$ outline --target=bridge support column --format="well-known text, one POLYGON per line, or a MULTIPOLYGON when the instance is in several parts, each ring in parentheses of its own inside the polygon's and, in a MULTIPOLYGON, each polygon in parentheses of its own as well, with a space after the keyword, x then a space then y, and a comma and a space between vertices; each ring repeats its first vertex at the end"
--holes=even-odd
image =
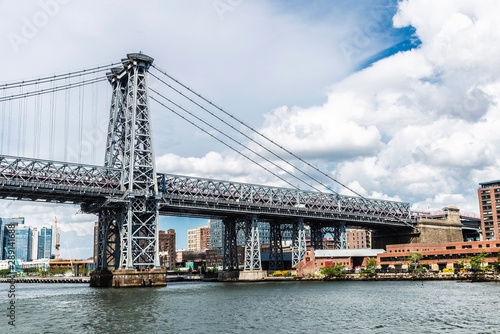
POLYGON ((236 220, 228 218, 223 220, 224 227, 223 246, 223 271, 231 271, 238 270, 238 260, 237 241, 236 220))
POLYGON ((300 262, 301 262, 306 251, 305 229, 304 228, 304 219, 300 218, 297 222, 293 224, 292 239, 293 239, 292 252, 292 267, 294 267, 300 262))
POLYGON ((323 238, 322 227, 317 224, 313 224, 315 225, 310 225, 311 233, 311 247, 315 249, 323 249, 323 238))
POLYGON ((281 224, 277 223, 270 223, 270 242, 269 265, 269 270, 273 271, 278 270, 284 270, 284 261, 282 243, 282 233, 281 224))
POLYGON ((256 215, 252 215, 249 221, 246 222, 245 227, 245 237, 246 241, 245 246, 245 265, 244 270, 246 271, 261 270, 262 268, 261 264, 260 249, 260 244, 257 217, 256 215))
POLYGON ((334 232, 333 236, 334 240, 335 249, 347 249, 346 232, 346 227, 344 222, 341 222, 339 225, 335 226, 334 232))

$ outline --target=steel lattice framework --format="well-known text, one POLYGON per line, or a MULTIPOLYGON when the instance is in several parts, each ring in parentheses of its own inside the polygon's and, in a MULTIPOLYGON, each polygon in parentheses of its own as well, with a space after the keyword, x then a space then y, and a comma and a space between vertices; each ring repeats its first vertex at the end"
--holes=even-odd
POLYGON ((367 226, 372 224, 377 225, 411 226, 410 205, 407 203, 363 198, 316 192, 304 191, 275 187, 191 177, 168 174, 158 174, 159 191, 163 195, 160 204, 160 211, 176 211, 187 214, 204 214, 210 216, 238 214, 257 214, 261 217, 267 217, 271 219, 279 217, 303 217, 309 220, 334 221, 342 221, 360 223, 367 226))
POLYGON ((122 60, 123 69, 113 69, 107 76, 113 88, 105 160, 106 167, 121 170, 120 188, 125 194, 123 203, 112 203, 103 205, 99 213, 99 233, 100 240, 98 250, 98 270, 107 268, 109 264, 109 258, 106 246, 111 236, 109 231, 119 231, 120 246, 119 259, 114 259, 115 266, 120 269, 159 268, 158 248, 158 191, 154 151, 153 147, 147 79, 147 72, 153 61, 151 57, 141 54, 129 54, 126 59, 122 60), (116 224, 118 228, 113 228, 111 224, 116 224))
POLYGON ((120 196, 124 193, 120 188, 121 170, 107 168, 99 166, 34 159, 6 156, 0 156, 0 198, 8 199, 42 201, 61 203, 82 203, 88 201, 94 201, 110 197, 120 196))

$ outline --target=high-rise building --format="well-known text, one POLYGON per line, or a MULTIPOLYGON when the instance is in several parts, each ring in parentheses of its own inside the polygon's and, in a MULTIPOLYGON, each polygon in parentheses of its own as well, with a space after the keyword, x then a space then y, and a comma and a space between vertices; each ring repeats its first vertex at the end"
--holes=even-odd
POLYGON ((194 229, 188 229, 188 251, 202 251, 210 248, 210 228, 207 226, 203 227, 198 227, 194 229))
POLYGON ((12 224, 16 226, 20 224, 24 224, 24 217, 15 216, 12 218, 0 218, 0 258, 3 260, 7 259, 7 248, 8 242, 7 225, 8 225, 12 224))
POLYGON ((44 225, 41 229, 40 231, 38 243, 38 259, 42 259, 46 258, 50 259, 51 255, 52 239, 52 226, 48 225, 44 225))
POLYGON ((480 183, 480 187, 478 190, 478 196, 481 215, 481 224, 483 240, 500 240, 500 230, 498 221, 500 217, 500 180, 496 181, 493 181, 480 183))
POLYGON ((159 252, 161 267, 172 271, 175 267, 176 259, 176 247, 175 249, 176 241, 176 235, 174 229, 169 229, 166 234, 165 231, 159 231, 159 252))
POLYGON ((31 261, 31 236, 32 232, 30 227, 23 224, 20 224, 15 227, 15 247, 16 259, 22 261, 31 261))
POLYGON ((30 256, 32 261, 38 259, 38 243, 39 237, 37 228, 32 228, 31 233, 31 256, 30 256))

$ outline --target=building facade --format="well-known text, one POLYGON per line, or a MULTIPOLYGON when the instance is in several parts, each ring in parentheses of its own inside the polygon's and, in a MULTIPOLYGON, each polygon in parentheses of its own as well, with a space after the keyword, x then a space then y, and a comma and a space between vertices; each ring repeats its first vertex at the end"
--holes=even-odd
POLYGON ((444 268, 456 268, 458 264, 464 261, 468 261, 468 257, 480 254, 483 250, 487 253, 485 262, 490 263, 496 261, 500 247, 500 241, 475 241, 473 242, 465 242, 447 243, 439 244, 435 243, 427 244, 411 244, 387 245, 387 252, 383 254, 379 254, 377 258, 377 263, 380 264, 383 271, 389 268, 397 270, 407 268, 408 260, 407 260, 411 253, 418 252, 424 256, 418 263, 429 265, 431 270, 441 270, 444 268))
POLYGON ((25 218, 16 216, 13 218, 0 218, 0 257, 3 261, 7 259, 7 252, 6 252, 8 241, 7 229, 7 225, 8 225, 12 224, 16 226, 20 224, 24 224, 24 219, 25 218))
POLYGON ((31 256, 30 256, 32 261, 38 259, 38 244, 39 236, 37 228, 32 228, 31 231, 31 247, 30 252, 31 256))
POLYGON ((500 215, 500 180, 495 181, 480 183, 480 187, 478 190, 478 195, 481 218, 481 224, 483 240, 500 240, 500 229, 499 225, 500 215))
POLYGON ((211 248, 210 239, 210 228, 207 226, 203 227, 198 227, 194 229, 188 229, 188 251, 202 251, 211 248))
POLYGON ((176 241, 176 234, 174 229, 169 229, 167 232, 163 231, 159 231, 159 254, 161 267, 169 270, 173 270, 176 265, 176 247, 175 249, 176 241))
POLYGON ((20 224, 15 227, 15 247, 16 259, 20 261, 31 261, 31 240, 32 232, 30 227, 23 224, 20 224))
POLYGON ((46 258, 50 259, 51 255, 52 241, 52 226, 48 225, 45 225, 41 228, 38 240, 38 259, 46 259, 46 258))

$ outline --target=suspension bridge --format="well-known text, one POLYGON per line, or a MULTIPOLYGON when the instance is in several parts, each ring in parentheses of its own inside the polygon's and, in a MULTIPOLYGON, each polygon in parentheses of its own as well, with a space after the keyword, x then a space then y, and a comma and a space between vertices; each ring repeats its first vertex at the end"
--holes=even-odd
POLYGON ((238 271, 236 236, 239 228, 245 231, 245 271, 253 272, 262 270, 258 222, 269 222, 271 236, 270 251, 270 269, 280 269, 283 265, 282 235, 285 230, 292 231, 292 251, 293 265, 301 261, 306 249, 305 228, 310 227, 312 248, 322 248, 323 235, 331 233, 338 248, 346 248, 345 236, 346 226, 358 226, 376 230, 411 231, 414 224, 408 203, 365 198, 212 102, 155 65, 153 58, 141 53, 131 53, 118 63, 29 80, 22 80, 1 85, 2 136, 0 162, 0 199, 79 205, 82 212, 98 215, 98 247, 96 269, 91 280, 91 286, 156 286, 165 284, 165 273, 160 269, 158 237, 159 215, 213 218, 221 219, 224 225, 223 248, 223 269, 229 273, 238 271), (162 173, 157 173, 152 132, 151 100, 156 108, 174 114, 272 175, 284 187, 277 187, 162 173), (106 120, 104 163, 100 167, 96 162, 97 144, 85 138, 87 123, 89 129, 99 129, 98 111, 103 89, 97 87, 106 81, 109 88, 110 107, 106 120), (332 185, 351 190, 354 196, 340 195, 332 185), (151 77, 156 82, 153 88, 148 83, 151 77), (91 112, 86 112, 85 105, 91 104, 91 112), (242 139, 230 134, 229 130, 239 134, 242 139), (58 115, 57 109, 63 109, 63 115, 58 115), (30 150, 33 157, 25 157, 30 150), (72 101, 76 91, 78 98, 72 101))

